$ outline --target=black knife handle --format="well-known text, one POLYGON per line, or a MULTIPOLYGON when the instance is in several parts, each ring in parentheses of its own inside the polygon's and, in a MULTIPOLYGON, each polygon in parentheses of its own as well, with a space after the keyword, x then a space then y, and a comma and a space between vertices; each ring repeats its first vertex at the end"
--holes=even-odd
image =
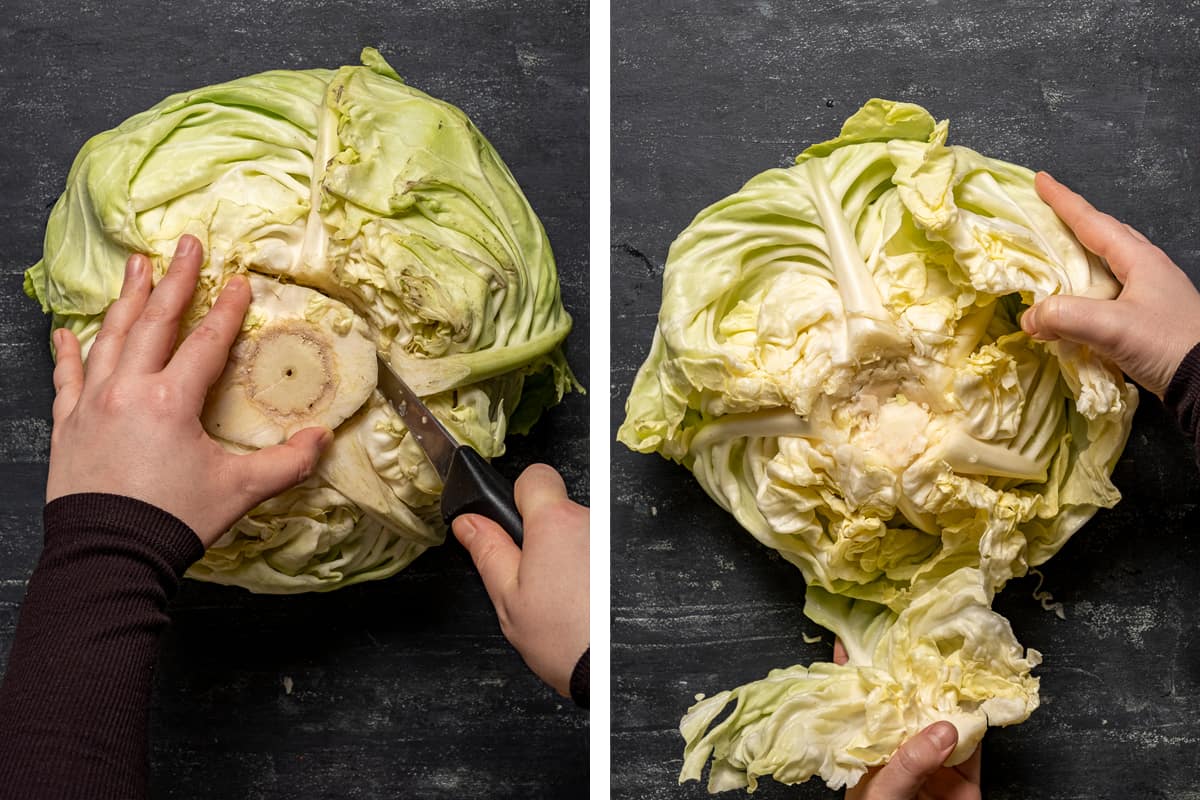
POLYGON ((470 446, 460 446, 454 452, 444 484, 441 507, 444 518, 448 525, 458 516, 469 513, 478 514, 493 520, 504 529, 519 547, 523 541, 523 522, 515 503, 513 485, 470 446))

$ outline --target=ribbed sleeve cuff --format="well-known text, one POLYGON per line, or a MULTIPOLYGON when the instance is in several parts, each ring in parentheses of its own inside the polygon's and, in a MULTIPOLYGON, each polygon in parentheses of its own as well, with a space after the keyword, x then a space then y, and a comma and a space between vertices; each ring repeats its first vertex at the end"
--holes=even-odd
POLYGON ((1175 418, 1183 433, 1191 440, 1198 464, 1200 464, 1200 343, 1192 348, 1179 365, 1167 388, 1164 398, 1164 402, 1168 410, 1175 418))
POLYGON ((571 699, 580 707, 585 709, 589 708, 590 680, 590 647, 578 660, 572 672, 569 685, 571 699))
POLYGON ((1200 342, 1189 351, 1180 364, 1171 380, 1164 397, 1165 405, 1180 418, 1180 424, 1186 430, 1191 430, 1192 426, 1184 423, 1181 412, 1194 409, 1186 409, 1182 406, 1196 406, 1196 397, 1200 392, 1200 342))
POLYGON ((203 545, 191 528, 173 515, 151 504, 126 496, 101 493, 81 493, 63 496, 47 504, 43 513, 46 550, 52 551, 68 543, 72 537, 95 536, 97 532, 114 533, 153 552, 171 570, 174 581, 178 581, 189 567, 204 555, 203 545))

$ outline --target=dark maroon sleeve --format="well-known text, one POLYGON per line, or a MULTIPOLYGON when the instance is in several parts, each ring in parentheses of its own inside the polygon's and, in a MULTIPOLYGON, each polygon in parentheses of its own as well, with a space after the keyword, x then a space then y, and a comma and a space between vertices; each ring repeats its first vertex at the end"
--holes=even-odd
POLYGON ((1164 398, 1165 404, 1169 411, 1174 414, 1182 430, 1189 438, 1196 452, 1197 463, 1200 464, 1200 344, 1196 344, 1182 361, 1169 385, 1164 398))
POLYGON ((0 800, 132 799, 145 797, 148 771, 147 712, 161 634, 168 623, 167 606, 184 571, 203 554, 203 546, 189 527, 165 511, 131 498, 102 494, 76 494, 53 501, 44 509, 45 547, 30 580, 0 693, 0 800))
POLYGON ((590 646, 578 660, 571 674, 569 684, 569 691, 571 699, 579 706, 585 709, 589 708, 590 696, 590 646))

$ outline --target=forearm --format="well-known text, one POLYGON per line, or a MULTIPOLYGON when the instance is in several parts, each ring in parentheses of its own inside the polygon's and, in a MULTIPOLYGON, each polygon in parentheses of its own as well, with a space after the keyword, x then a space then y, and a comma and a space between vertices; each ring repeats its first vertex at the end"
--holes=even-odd
POLYGON ((200 542, 187 526, 162 510, 129 498, 95 494, 66 496, 47 505, 45 512, 45 548, 28 586, 0 695, 0 798, 30 800, 45 798, 136 798, 145 796, 147 772, 147 712, 160 636, 169 620, 165 610, 184 570, 204 553, 200 542))

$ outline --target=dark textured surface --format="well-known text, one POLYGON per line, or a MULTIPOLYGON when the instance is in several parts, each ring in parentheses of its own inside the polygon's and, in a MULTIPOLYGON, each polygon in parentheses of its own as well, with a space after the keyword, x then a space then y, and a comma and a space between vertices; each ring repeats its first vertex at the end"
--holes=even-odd
MULTIPOLYGON (((38 258, 48 207, 63 189, 67 170, 83 141, 174 92, 273 68, 331 67, 356 62, 361 45, 376 45, 410 84, 462 107, 497 147, 541 216, 558 258, 565 302, 576 321, 568 356, 587 385, 587 3, 429 0, 396 4, 340 1, 187 4, 140 1, 107 4, 6 0, 0 19, 0 103, 4 144, 0 152, 0 409, 0 659, 8 651, 25 582, 40 549, 40 522, 52 395, 46 321, 21 291, 21 271, 38 258)), ((482 587, 462 549, 455 543, 428 553, 395 579, 320 596, 257 597, 239 590, 188 582, 179 597, 163 655, 153 720, 153 797, 165 798, 581 797, 587 784, 587 716, 540 684, 502 637, 482 587)), ((513 477, 531 461, 546 460, 562 469, 573 495, 587 500, 587 399, 576 394, 539 424, 532 437, 513 439, 500 470, 513 477)))
MULTIPOLYGON (((644 3, 618 0, 613 9, 612 433, 623 417, 624 398, 652 337, 668 245, 697 212, 766 168, 783 165, 808 144, 832 137, 848 115, 872 95, 919 102, 951 122, 950 139, 990 155, 1050 171, 1144 232, 1200 280, 1200 4, 1193 2, 836 3, 742 2, 644 3)), ((1198 479, 1189 451, 1155 399, 1144 395, 1129 445, 1114 478, 1126 497, 1116 510, 1099 514, 1045 569, 1048 590, 1065 603, 1066 621, 1047 613, 1030 597, 1035 580, 1014 581, 996 601, 1024 645, 1042 650, 1042 707, 1022 726, 990 732, 984 743, 985 796, 992 799, 1200 797, 1200 633, 1195 622, 1200 595, 1198 479)), ((684 468, 613 445, 613 796, 644 799, 706 796, 702 785, 675 786, 683 745, 674 727, 696 692, 710 693, 764 676, 770 668, 828 659, 829 643, 805 645, 801 634, 821 632, 801 615, 804 588, 798 571, 757 543, 706 497, 684 468)), ((756 798, 832 797, 816 780, 800 788, 762 784, 756 798)))

